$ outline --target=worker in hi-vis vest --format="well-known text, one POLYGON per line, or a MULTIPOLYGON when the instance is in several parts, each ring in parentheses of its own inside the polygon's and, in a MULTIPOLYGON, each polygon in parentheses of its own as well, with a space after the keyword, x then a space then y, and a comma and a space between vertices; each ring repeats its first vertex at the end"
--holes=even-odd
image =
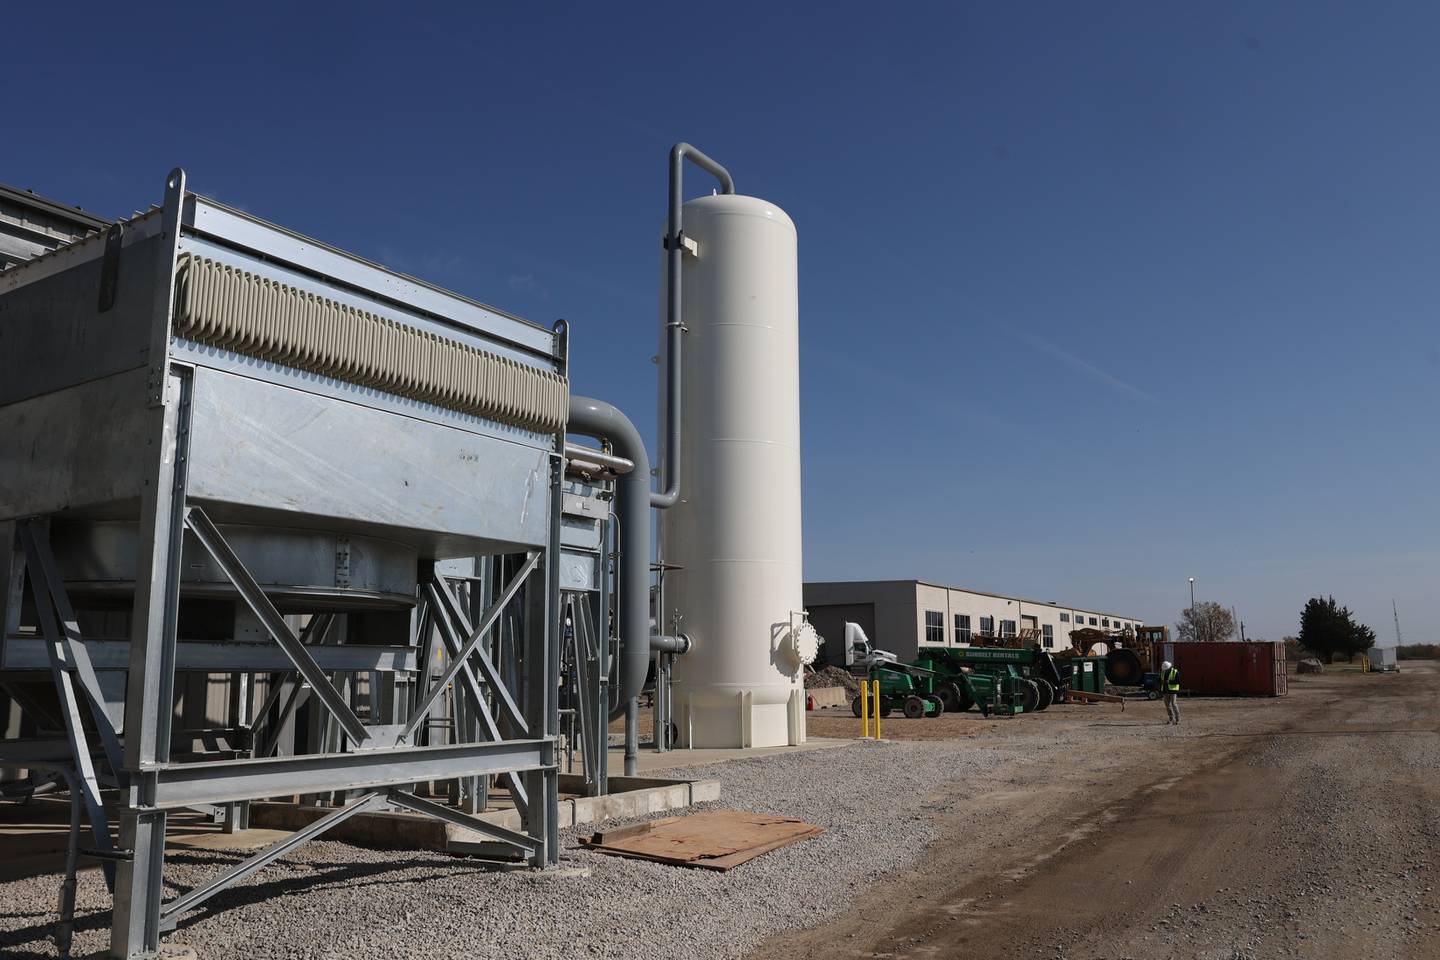
POLYGON ((1167 713, 1167 724, 1179 724, 1180 718, 1178 699, 1180 688, 1179 671, 1170 661, 1166 661, 1161 664, 1160 685, 1167 713))

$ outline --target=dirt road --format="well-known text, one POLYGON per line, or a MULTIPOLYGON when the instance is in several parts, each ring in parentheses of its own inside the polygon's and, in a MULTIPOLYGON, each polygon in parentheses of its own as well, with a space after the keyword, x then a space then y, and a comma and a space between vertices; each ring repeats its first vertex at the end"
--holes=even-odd
MULTIPOLYGON (((943 814, 942 835, 908 871, 878 880, 839 921, 773 938, 752 955, 759 958, 1122 957, 1271 958, 1440 958, 1440 849, 1440 669, 1410 662, 1399 676, 1338 672, 1292 679, 1291 696, 1281 700, 1188 700, 1181 728, 1164 727, 1156 705, 1134 704, 1123 714, 1099 714, 1072 707, 1048 725, 990 725, 980 740, 1057 736, 1065 745, 1050 763, 1023 765, 993 789, 972 789, 962 810, 943 814), (1093 749, 1073 732, 1093 726, 1093 749)), ((976 735, 979 720, 958 718, 889 722, 886 736, 937 736, 948 721, 953 737, 976 735)), ((936 799, 946 796, 944 770, 936 770, 936 799)))

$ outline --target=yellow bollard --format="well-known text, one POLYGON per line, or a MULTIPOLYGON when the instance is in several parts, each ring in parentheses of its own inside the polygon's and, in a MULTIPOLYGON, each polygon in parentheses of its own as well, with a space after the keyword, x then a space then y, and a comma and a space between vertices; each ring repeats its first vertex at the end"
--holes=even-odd
POLYGON ((872 681, 874 698, 873 706, 874 714, 874 737, 877 741, 881 738, 880 729, 881 705, 880 682, 879 679, 872 681))
POLYGON ((859 698, 860 702, 861 735, 861 739, 868 738, 869 732, 868 693, 868 681, 862 680, 860 683, 859 698))

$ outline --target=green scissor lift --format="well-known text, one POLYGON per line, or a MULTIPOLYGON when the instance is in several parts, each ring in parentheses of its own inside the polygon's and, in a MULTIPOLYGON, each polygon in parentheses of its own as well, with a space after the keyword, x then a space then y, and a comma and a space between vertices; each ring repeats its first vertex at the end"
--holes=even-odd
MULTIPOLYGON (((869 662, 865 682, 878 681, 880 685, 879 713, 882 719, 897 709, 909 718, 938 717, 948 710, 964 711, 977 704, 984 715, 1015 715, 1024 712, 1021 684, 1027 682, 1003 675, 935 669, 923 661, 904 663, 876 659, 869 662)), ((858 697, 851 705, 855 716, 861 716, 861 702, 858 697)))
MULTIPOLYGON (((1067 685, 1052 656, 1040 648, 967 647, 945 648, 923 648, 916 665, 932 670, 944 681, 953 681, 958 677, 991 677, 1009 687, 1012 697, 1025 712, 1040 712, 1048 708, 1067 685)), ((968 710, 969 705, 962 696, 960 703, 945 703, 947 710, 968 710)), ((953 693, 965 694, 963 687, 953 693)))

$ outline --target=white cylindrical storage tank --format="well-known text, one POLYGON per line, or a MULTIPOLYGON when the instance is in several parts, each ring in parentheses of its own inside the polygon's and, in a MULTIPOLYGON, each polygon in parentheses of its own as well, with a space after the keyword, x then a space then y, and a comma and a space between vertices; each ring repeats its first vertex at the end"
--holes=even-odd
POLYGON ((679 568, 666 571, 658 629, 688 634, 694 646, 674 663, 674 715, 680 746, 738 748, 802 743, 805 717, 801 659, 803 606, 799 397, 797 237, 793 221, 775 205, 748 196, 716 195, 688 201, 683 207, 683 233, 698 246, 684 255, 682 279, 684 338, 683 355, 681 501, 661 514, 662 561, 679 568))

